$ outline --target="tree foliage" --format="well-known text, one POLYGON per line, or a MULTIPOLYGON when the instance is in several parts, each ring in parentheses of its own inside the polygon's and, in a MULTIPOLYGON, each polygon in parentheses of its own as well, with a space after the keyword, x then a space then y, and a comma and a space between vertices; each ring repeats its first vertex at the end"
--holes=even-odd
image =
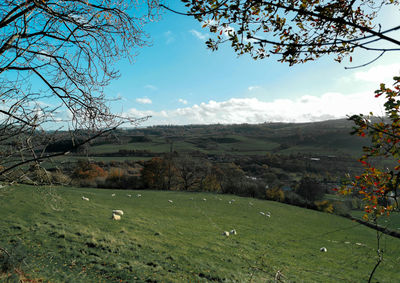
POLYGON ((287 62, 291 65, 317 59, 324 54, 336 54, 336 60, 340 62, 356 48, 382 52, 399 50, 400 41, 390 36, 390 32, 400 29, 400 25, 383 31, 374 21, 384 5, 399 5, 399 0, 382 0, 378 1, 364 0, 359 1, 349 0, 322 1, 316 0, 277 0, 273 1, 247 0, 181 0, 188 9, 188 13, 179 13, 192 16, 202 23, 203 27, 208 29, 213 35, 206 43, 210 49, 217 50, 220 44, 229 41, 233 49, 239 55, 248 53, 255 59, 263 59, 272 55, 278 55, 281 62, 287 62), (390 43, 387 47, 383 47, 382 41, 390 43), (375 43, 379 43, 378 48, 375 43))
POLYGON ((389 214, 393 209, 398 209, 398 203, 400 180, 400 110, 400 77, 394 77, 394 83, 393 87, 388 87, 384 84, 381 84, 379 89, 375 91, 375 97, 385 96, 386 101, 384 104, 386 117, 379 119, 373 116, 373 112, 368 115, 353 115, 349 119, 355 122, 354 134, 371 139, 371 145, 363 148, 364 154, 359 160, 364 169, 362 174, 356 176, 354 180, 347 185, 341 188, 341 193, 346 194, 353 192, 362 195, 366 202, 365 211, 371 214, 375 217, 385 214, 389 214), (395 165, 385 169, 379 168, 375 165, 378 157, 383 157, 387 160, 390 160, 395 165))

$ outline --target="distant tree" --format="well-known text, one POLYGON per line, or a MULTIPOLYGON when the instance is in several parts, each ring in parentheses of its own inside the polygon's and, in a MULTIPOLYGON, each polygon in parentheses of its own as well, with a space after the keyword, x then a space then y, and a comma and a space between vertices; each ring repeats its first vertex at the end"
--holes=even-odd
POLYGON ((271 188, 266 188, 266 193, 265 191, 266 197, 267 199, 276 201, 283 202, 285 199, 285 195, 280 186, 274 186, 271 188))
POLYGON ((314 202, 314 201, 322 199, 325 193, 324 189, 323 188, 316 179, 307 176, 302 178, 295 192, 306 200, 310 202, 314 202))
POLYGON ((234 163, 222 163, 217 165, 217 167, 214 171, 220 183, 221 191, 224 193, 229 193, 234 194, 240 191, 242 186, 242 183, 245 177, 245 173, 243 171, 239 166, 234 163))
POLYGON ((164 190, 167 189, 167 178, 168 166, 165 160, 161 158, 153 158, 150 160, 145 162, 142 172, 142 178, 145 186, 148 189, 164 190))
POLYGON ((182 156, 178 158, 174 159, 174 165, 176 169, 178 184, 179 188, 186 191, 191 190, 197 187, 199 190, 207 175, 208 171, 208 164, 203 160, 193 158, 186 155, 187 156, 182 156))

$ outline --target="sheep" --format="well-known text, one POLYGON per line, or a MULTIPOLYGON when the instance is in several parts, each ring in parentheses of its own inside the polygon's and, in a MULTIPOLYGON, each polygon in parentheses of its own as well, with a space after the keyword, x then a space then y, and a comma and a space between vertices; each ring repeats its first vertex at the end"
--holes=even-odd
POLYGON ((260 211, 259 214, 260 212, 260 214, 265 216, 265 213, 260 211))
POLYGON ((128 197, 131 197, 131 194, 127 194, 128 197))
POLYGON ((173 201, 172 200, 168 200, 168 202, 173 203, 173 201))
POLYGON ((227 231, 225 231, 221 234, 224 236, 228 237, 229 236, 229 232, 227 231))
POLYGON ((121 215, 120 215, 113 213, 112 216, 112 220, 121 220, 121 215))
POLYGON ((327 252, 327 248, 325 247, 321 247, 320 250, 322 252, 327 252))
POLYGON ((113 210, 112 213, 115 214, 122 216, 124 213, 122 210, 113 210))
POLYGON ((203 201, 206 201, 208 199, 204 198, 203 197, 203 201))
POLYGON ((137 197, 141 197, 142 195, 141 194, 137 194, 137 197))
POLYGON ((235 229, 232 229, 230 232, 231 235, 237 235, 237 233, 235 229))
POLYGON ((269 211, 265 213, 265 216, 270 217, 271 217, 271 213, 269 211))
POLYGON ((89 198, 88 198, 84 196, 82 196, 82 200, 89 201, 89 198))
POLYGON ((116 194, 114 193, 110 196, 115 197, 116 194))

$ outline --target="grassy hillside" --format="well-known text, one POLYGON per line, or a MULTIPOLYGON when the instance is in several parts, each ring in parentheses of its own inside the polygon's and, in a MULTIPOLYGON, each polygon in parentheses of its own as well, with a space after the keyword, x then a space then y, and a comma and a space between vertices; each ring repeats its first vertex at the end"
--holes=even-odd
MULTIPOLYGON (((5 248, 16 258, 25 257, 20 268, 26 278, 54 282, 200 282, 213 281, 242 282, 246 281, 261 282, 272 281, 277 271, 281 270, 285 282, 366 282, 375 261, 375 231, 340 217, 278 203, 226 195, 156 191, 125 191, 52 187, 13 186, 0 189, 0 232, 0 246, 5 248), (112 209, 122 209, 125 213, 120 221, 111 221, 112 209), (222 236, 222 232, 236 229, 238 234, 227 237, 222 236), (267 211, 271 213, 270 219, 259 213, 267 211), (324 253, 318 250, 325 246, 328 251, 324 253), (90 201, 81 200, 82 195, 88 197, 90 201)), ((384 236, 382 241, 385 252, 384 261, 378 270, 374 281, 393 282, 400 277, 399 265, 400 240, 384 236)))
POLYGON ((170 142, 173 142, 173 149, 180 152, 198 151, 207 154, 261 155, 268 152, 281 154, 302 153, 324 155, 350 155, 358 157, 361 152, 362 146, 366 144, 366 140, 350 135, 353 124, 345 119, 320 122, 295 124, 296 123, 268 123, 256 125, 243 124, 239 125, 201 125, 179 126, 160 126, 142 129, 128 130, 120 130, 115 135, 119 139, 113 139, 91 147, 90 153, 95 155, 116 152, 120 150, 147 150, 158 153, 170 151, 170 142), (137 137, 145 137, 140 139, 137 137))

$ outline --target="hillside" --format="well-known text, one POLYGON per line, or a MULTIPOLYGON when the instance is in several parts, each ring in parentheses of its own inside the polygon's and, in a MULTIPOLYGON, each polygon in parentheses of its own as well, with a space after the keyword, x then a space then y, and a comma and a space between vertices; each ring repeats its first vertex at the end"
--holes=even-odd
POLYGON ((358 137, 350 135, 353 124, 345 119, 311 123, 267 123, 255 125, 246 124, 234 125, 201 125, 179 126, 157 126, 143 129, 125 130, 118 130, 112 138, 91 147, 89 153, 96 156, 118 152, 120 150, 145 150, 156 153, 168 152, 172 143, 173 149, 179 152, 197 151, 204 154, 258 155, 267 153, 284 154, 291 154, 295 153, 321 155, 342 155, 359 156, 366 141, 358 137))
MULTIPOLYGON (((5 247, 15 258, 24 259, 17 271, 26 278, 34 281, 67 282, 174 282, 238 281, 271 282, 279 270, 283 275, 281 282, 365 282, 376 261, 376 235, 375 231, 341 217, 286 205, 280 203, 226 195, 199 193, 104 190, 84 188, 12 186, 0 190, 1 231, 0 246, 5 247), (112 209, 121 209, 125 211, 121 221, 111 221, 112 209), (221 232, 236 229, 237 235, 226 237, 221 232), (272 214, 270 218, 259 213, 268 211, 272 214), (327 247, 327 253, 320 252, 320 247, 327 247), (81 200, 82 195, 88 197, 90 201, 81 200)), ((384 245, 385 252, 384 261, 378 269, 374 281, 391 282, 400 276, 398 267, 400 240, 384 235, 381 241, 384 245)))

